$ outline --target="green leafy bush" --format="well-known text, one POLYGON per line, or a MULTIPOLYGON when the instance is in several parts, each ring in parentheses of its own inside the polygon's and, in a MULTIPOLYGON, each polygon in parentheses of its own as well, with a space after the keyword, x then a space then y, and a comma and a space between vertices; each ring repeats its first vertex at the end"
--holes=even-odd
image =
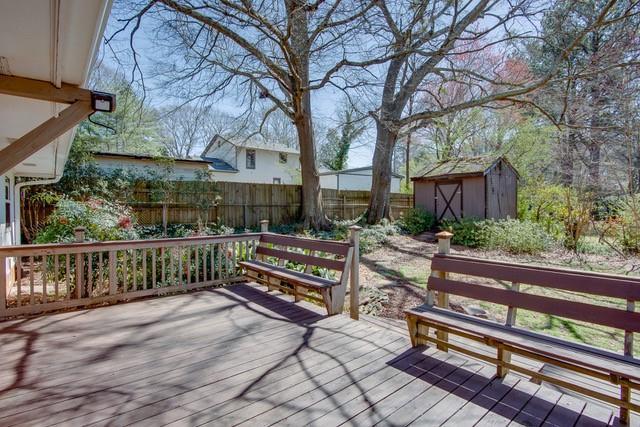
POLYGON ((138 235, 134 229, 135 219, 128 207, 100 199, 91 199, 87 201, 76 201, 63 197, 58 201, 54 210, 48 219, 47 224, 44 228, 36 237, 35 243, 61 243, 74 241, 74 228, 81 226, 86 228, 86 236, 87 240, 101 241, 137 239, 138 235))
POLYGON ((613 224, 616 230, 616 239, 625 251, 634 254, 640 253, 640 195, 634 195, 621 200, 619 209, 620 215, 615 224, 613 224))
POLYGON ((517 254, 537 254, 550 249, 554 242, 553 238, 538 224, 530 221, 520 221, 511 219, 496 221, 484 221, 481 225, 482 233, 481 231, 482 246, 488 249, 498 249, 517 254))
POLYGON ((484 243, 484 238, 482 224, 483 226, 483 221, 471 218, 464 218, 459 221, 443 220, 441 226, 442 228, 453 233, 452 242, 454 244, 466 246, 472 248, 481 247, 484 243))
POLYGON ((405 213, 397 222, 401 230, 412 235, 416 235, 432 229, 435 224, 435 217, 431 213, 419 208, 412 208, 405 213))
POLYGON ((370 253, 384 245, 389 241, 389 236, 397 235, 399 232, 398 227, 386 220, 384 220, 379 224, 365 227, 361 232, 360 237, 360 253, 370 253))
POLYGON ((452 243, 469 247, 500 250, 518 254, 526 253, 535 254, 548 250, 553 245, 554 239, 544 229, 541 225, 530 221, 519 221, 514 219, 498 220, 482 220, 464 219, 459 222, 444 221, 444 228, 453 233, 452 243))

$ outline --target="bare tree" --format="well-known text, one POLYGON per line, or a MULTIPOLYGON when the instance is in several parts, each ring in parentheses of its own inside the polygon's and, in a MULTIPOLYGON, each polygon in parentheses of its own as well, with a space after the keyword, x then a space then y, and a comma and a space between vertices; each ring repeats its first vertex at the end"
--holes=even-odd
POLYGON ((486 0, 462 2, 397 0, 392 2, 376 2, 378 14, 372 19, 376 37, 384 53, 376 53, 377 58, 385 58, 386 72, 384 76, 380 104, 377 110, 372 114, 376 121, 377 135, 373 161, 374 172, 367 220, 372 224, 389 215, 389 196, 392 166, 392 154, 399 135, 403 129, 421 127, 454 112, 485 105, 516 103, 531 103, 526 96, 557 78, 558 70, 567 56, 589 32, 598 27, 606 26, 633 13, 633 2, 627 2, 628 7, 613 8, 619 1, 613 0, 602 3, 593 17, 574 29, 572 40, 559 48, 557 60, 545 75, 535 78, 514 79, 512 74, 504 74, 509 58, 509 47, 519 40, 534 39, 540 36, 535 24, 550 3, 531 0, 509 2, 486 0), (440 103, 439 93, 429 92, 429 86, 442 87, 438 82, 455 82, 465 86, 465 95, 461 101, 448 104, 440 103), (408 102, 415 93, 422 91, 433 99, 434 105, 407 112, 408 102), (486 61, 493 60, 491 73, 479 72, 475 60, 468 66, 460 58, 473 55, 486 61), (492 58, 482 53, 499 48, 500 56, 492 58))
POLYGON ((342 61, 357 43, 353 42, 358 27, 355 23, 372 7, 369 2, 340 0, 309 2, 301 0, 269 0, 261 2, 222 0, 216 2, 177 0, 153 0, 141 4, 138 13, 125 21, 124 28, 132 24, 135 32, 144 14, 152 14, 155 22, 160 22, 163 29, 160 33, 168 42, 173 34, 178 42, 173 46, 182 52, 182 66, 172 65, 173 75, 179 75, 182 87, 188 82, 199 89, 197 96, 202 97, 224 94, 234 88, 244 91, 240 97, 251 107, 261 100, 271 103, 264 120, 274 111, 281 110, 295 126, 300 152, 303 193, 302 214, 305 225, 326 229, 328 221, 323 209, 315 152, 311 105, 311 92, 327 85, 335 71, 343 66, 342 61), (337 64, 332 63, 332 58, 340 58, 337 64))
POLYGON ((208 107, 197 107, 189 105, 185 105, 178 108, 172 107, 166 109, 162 115, 162 143, 168 155, 177 158, 189 158, 194 155, 197 148, 202 148, 211 136, 207 125, 210 121, 211 109, 208 107))

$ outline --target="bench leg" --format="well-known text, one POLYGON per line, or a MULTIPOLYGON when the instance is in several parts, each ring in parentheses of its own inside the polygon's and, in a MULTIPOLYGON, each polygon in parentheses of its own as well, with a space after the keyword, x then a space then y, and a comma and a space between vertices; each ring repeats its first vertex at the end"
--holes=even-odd
MULTIPOLYGON (((628 425, 630 420, 630 412, 628 408, 620 407, 619 418, 620 423, 624 425, 628 425)), ((631 391, 630 387, 621 384, 621 392, 620 396, 623 401, 627 402, 631 402, 631 391)))
MULTIPOLYGON (((334 286, 329 289, 328 290, 330 296, 329 299, 329 303, 327 306, 327 308, 329 315, 339 314, 343 312, 344 308, 344 304, 346 291, 346 285, 337 285, 339 286, 334 286)), ((326 304, 326 298, 325 301, 326 304)))
POLYGON ((298 286, 294 284, 293 287, 294 296, 294 300, 295 302, 299 302, 302 301, 302 297, 298 291, 298 286))
POLYGON ((429 331, 428 325, 419 322, 417 317, 410 315, 406 315, 406 320, 412 347, 416 347, 422 345, 427 345, 428 341, 420 337, 419 335, 428 335, 429 331))
MULTIPOLYGON (((503 344, 498 344, 497 351, 497 359, 502 362, 511 363, 511 352, 505 350, 503 344)), ((510 370, 506 367, 499 364, 498 363, 497 368, 496 376, 499 378, 504 378, 510 370)))

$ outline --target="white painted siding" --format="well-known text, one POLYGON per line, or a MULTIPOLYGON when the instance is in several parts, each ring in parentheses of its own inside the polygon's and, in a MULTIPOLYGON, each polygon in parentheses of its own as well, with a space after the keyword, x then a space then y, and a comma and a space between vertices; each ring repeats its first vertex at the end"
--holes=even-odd
MULTIPOLYGON (((13 192, 14 182, 14 178, 13 173, 9 173, 3 176, 0 174, 0 246, 10 245, 14 244, 13 237, 13 231, 16 225, 13 210, 13 202, 14 196, 13 192), (11 218, 6 218, 8 213, 11 218)), ((13 259, 6 259, 6 267, 7 277, 6 275, 7 290, 0 290, 7 292, 14 282, 14 263, 13 259)))
MULTIPOLYGON (((138 175, 153 174, 158 174, 162 175, 166 174, 168 170, 166 164, 149 160, 128 158, 95 156, 96 166, 105 171, 110 172, 120 169, 131 172, 138 175)), ((204 174, 208 169, 208 165, 204 163, 199 163, 175 162, 169 170, 168 179, 173 180, 198 180, 198 171, 204 174)))
MULTIPOLYGON (((338 178, 339 180, 339 189, 342 190, 365 191, 370 191, 372 183, 372 172, 370 168, 369 170, 356 171, 352 174, 339 174, 321 175, 320 178, 320 182, 321 188, 334 189, 338 189, 338 178)), ((396 177, 392 177, 391 182, 391 193, 399 193, 401 185, 401 178, 396 177)))
POLYGON ((238 147, 237 166, 238 172, 214 172, 213 177, 215 181, 259 183, 265 183, 270 184, 274 183, 274 178, 279 178, 281 184, 301 184, 299 154, 287 153, 287 163, 280 163, 280 153, 277 151, 264 150, 259 148, 248 148, 255 150, 255 169, 246 169, 246 152, 247 148, 238 147))

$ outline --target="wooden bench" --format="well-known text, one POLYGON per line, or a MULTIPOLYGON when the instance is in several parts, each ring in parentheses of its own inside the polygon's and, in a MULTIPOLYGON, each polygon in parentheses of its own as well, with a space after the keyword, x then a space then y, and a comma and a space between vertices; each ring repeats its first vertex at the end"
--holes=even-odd
POLYGON ((267 286, 270 290, 275 289, 294 296, 296 302, 306 298, 324 304, 329 315, 339 314, 343 311, 347 286, 351 272, 351 317, 357 319, 358 304, 357 300, 358 274, 351 271, 357 271, 358 243, 357 234, 360 228, 355 226, 352 230, 351 242, 346 242, 310 239, 263 232, 255 252, 255 259, 238 262, 244 269, 247 278, 267 286), (322 277, 312 274, 314 267, 335 272, 336 279, 322 277), (295 270, 286 266, 292 263, 304 271, 295 270))
POLYGON ((640 300, 640 279, 628 277, 490 261, 436 253, 432 261, 432 273, 428 280, 428 299, 425 305, 405 311, 412 346, 435 343, 439 349, 458 351, 497 365, 497 377, 503 377, 510 370, 529 376, 536 382, 546 381, 620 407, 620 423, 629 423, 629 410, 639 412, 640 405, 631 401, 631 391, 640 389, 640 360, 633 357, 633 334, 640 332, 640 313, 635 312, 635 301, 640 300), (516 327, 517 308, 625 331, 624 355, 617 353, 568 341, 516 327), (552 375, 512 362, 512 354, 547 364, 614 384, 621 392, 617 396, 552 375), (507 306, 506 322, 503 324, 455 312, 449 309, 449 294, 507 306), (539 289, 554 289, 596 299, 600 297, 615 298, 626 302, 626 309, 622 309, 520 291, 523 284, 532 285, 539 289), (448 333, 484 344, 496 350, 495 357, 490 353, 482 353, 464 344, 449 342, 448 333), (463 276, 473 276, 476 280, 470 281, 463 276), (479 278, 492 280, 481 280, 482 284, 475 283, 479 278), (429 334, 429 328, 435 329, 435 334, 429 334))

